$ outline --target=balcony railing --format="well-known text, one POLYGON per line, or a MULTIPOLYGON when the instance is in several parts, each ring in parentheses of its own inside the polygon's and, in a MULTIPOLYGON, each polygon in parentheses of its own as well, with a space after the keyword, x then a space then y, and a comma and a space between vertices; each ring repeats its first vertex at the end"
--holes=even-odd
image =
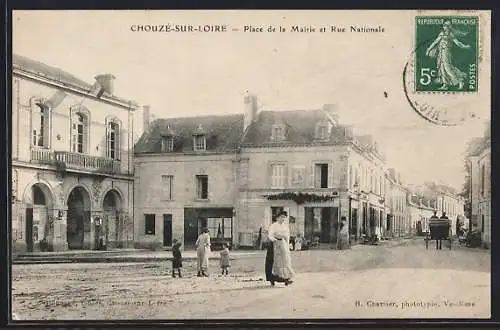
POLYGON ((120 173, 120 161, 96 156, 60 151, 53 151, 41 149, 33 149, 31 152, 31 160, 39 163, 58 166, 60 168, 68 169, 87 170, 105 173, 120 173))

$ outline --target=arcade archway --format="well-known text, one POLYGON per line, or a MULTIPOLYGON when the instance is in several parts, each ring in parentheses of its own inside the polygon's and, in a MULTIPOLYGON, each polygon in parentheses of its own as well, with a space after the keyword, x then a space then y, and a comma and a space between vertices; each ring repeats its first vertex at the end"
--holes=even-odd
POLYGON ((83 187, 75 187, 69 195, 67 203, 68 208, 67 219, 67 240, 69 249, 91 249, 91 244, 90 240, 91 238, 91 202, 89 194, 83 187))
POLYGON ((52 201, 50 189, 44 183, 35 183, 30 189, 28 200, 26 200, 25 227, 26 235, 25 234, 27 251, 31 252, 45 247, 40 245, 41 242, 45 242, 49 243, 50 238, 53 229, 51 224, 49 210, 52 210, 52 201))
POLYGON ((103 200, 103 204, 104 220, 103 225, 98 234, 107 244, 113 247, 121 247, 121 242, 123 242, 123 220, 121 215, 122 205, 122 199, 120 195, 116 190, 112 189, 106 193, 103 200))

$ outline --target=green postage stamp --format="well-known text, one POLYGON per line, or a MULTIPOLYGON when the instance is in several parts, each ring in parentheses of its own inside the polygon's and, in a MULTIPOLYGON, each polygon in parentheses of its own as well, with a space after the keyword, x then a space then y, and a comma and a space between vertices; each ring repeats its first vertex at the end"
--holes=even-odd
POLYGON ((415 92, 477 92, 478 80, 478 52, 479 18, 475 16, 417 16, 415 28, 416 38, 415 63, 415 92))

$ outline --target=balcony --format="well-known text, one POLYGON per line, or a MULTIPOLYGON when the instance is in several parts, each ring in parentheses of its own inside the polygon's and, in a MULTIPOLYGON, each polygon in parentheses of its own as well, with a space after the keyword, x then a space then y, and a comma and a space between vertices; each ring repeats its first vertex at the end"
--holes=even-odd
POLYGON ((82 154, 62 151, 53 151, 42 149, 31 149, 31 161, 40 163, 41 164, 53 165, 58 167, 58 169, 65 170, 74 170, 89 171, 99 173, 120 173, 120 161, 106 158, 82 154))

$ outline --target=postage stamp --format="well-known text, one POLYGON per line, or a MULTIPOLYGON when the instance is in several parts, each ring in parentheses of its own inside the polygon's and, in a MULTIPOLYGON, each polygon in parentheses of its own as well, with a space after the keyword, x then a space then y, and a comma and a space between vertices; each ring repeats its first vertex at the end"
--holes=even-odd
POLYGON ((479 18, 475 16, 417 16, 415 27, 416 42, 415 61, 415 92, 467 92, 471 93, 478 92, 478 34, 479 18))

